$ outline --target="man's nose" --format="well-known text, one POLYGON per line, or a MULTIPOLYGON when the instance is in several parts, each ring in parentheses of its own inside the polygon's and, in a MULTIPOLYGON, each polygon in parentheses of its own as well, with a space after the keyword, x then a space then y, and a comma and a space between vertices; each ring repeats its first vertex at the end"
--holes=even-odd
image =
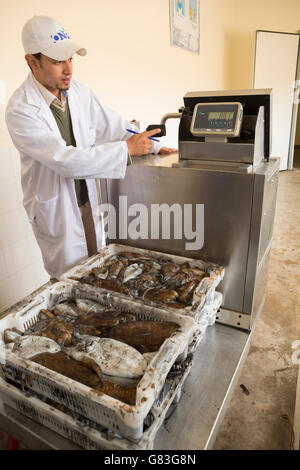
POLYGON ((66 61, 64 64, 63 74, 68 75, 72 73, 72 62, 66 61))

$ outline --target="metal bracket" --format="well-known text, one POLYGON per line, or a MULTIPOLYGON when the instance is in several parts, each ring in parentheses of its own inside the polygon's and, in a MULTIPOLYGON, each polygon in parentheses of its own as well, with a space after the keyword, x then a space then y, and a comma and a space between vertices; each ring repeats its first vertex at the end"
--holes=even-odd
POLYGON ((249 331, 250 331, 250 327, 251 315, 245 314, 240 313, 242 312, 237 312, 228 310, 221 308, 220 308, 217 313, 216 318, 216 322, 231 326, 249 331))

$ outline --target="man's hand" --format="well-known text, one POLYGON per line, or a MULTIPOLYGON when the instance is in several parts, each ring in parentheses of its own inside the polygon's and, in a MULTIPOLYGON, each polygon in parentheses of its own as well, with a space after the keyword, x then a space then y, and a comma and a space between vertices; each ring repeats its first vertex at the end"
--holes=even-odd
POLYGON ((157 128, 159 129, 154 129, 150 131, 145 131, 139 134, 134 135, 125 142, 127 142, 128 150, 131 156, 139 156, 144 155, 149 153, 151 149, 153 141, 152 141, 148 138, 155 135, 159 133, 161 129, 157 128))
POLYGON ((172 153, 178 152, 178 149, 170 148, 166 147, 162 147, 158 153, 164 155, 168 155, 172 153))

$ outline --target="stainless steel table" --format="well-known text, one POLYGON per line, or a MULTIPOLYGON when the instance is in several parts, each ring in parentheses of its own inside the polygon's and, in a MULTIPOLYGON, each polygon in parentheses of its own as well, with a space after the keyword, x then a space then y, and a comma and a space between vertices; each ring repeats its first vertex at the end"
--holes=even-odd
MULTIPOLYGON (((179 403, 170 417, 160 428, 154 442, 154 449, 159 450, 199 450, 212 448, 220 425, 248 352, 250 344, 251 333, 220 324, 216 324, 208 328, 204 339, 195 353, 194 363, 191 372, 183 386, 182 393, 179 403)), ((80 449, 77 445, 11 409, 3 408, 0 396, 0 428, 11 435, 29 449, 80 449)), ((134 165, 164 166, 169 167, 178 160, 178 155, 174 154, 166 157, 152 156, 134 158, 134 165)))

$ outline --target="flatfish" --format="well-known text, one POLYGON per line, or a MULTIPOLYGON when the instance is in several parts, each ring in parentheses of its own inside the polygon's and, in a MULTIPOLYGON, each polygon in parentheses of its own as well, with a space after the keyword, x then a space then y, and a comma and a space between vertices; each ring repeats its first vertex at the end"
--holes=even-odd
POLYGON ((194 290, 199 283, 199 281, 195 279, 194 279, 190 281, 189 281, 181 286, 182 287, 177 288, 177 291, 179 295, 178 300, 183 303, 187 304, 191 302, 194 290))
POLYGON ((94 313, 88 313, 80 318, 74 323, 74 327, 77 332, 82 335, 87 334, 93 336, 98 336, 107 337, 109 332, 110 328, 117 325, 117 324, 129 321, 135 321, 136 319, 135 315, 130 313, 122 312, 115 310, 108 310, 104 312, 94 313))
MULTIPOLYGON (((89 281, 88 283, 104 289, 110 290, 116 292, 118 292, 125 295, 131 295, 129 290, 124 286, 115 280, 109 279, 99 279, 91 282, 89 281)), ((85 282, 83 279, 81 282, 85 282)))
POLYGON ((71 344, 72 340, 73 328, 72 324, 65 321, 61 319, 53 318, 55 319, 47 319, 38 321, 33 327, 24 333, 28 336, 41 336, 49 338, 53 340, 60 345, 65 345, 67 346, 71 344))
POLYGON ((12 351, 13 352, 19 354, 23 358, 27 359, 37 354, 45 352, 54 353, 59 352, 61 349, 58 343, 51 339, 46 337, 40 336, 21 336, 16 339, 12 351))
POLYGON ((88 337, 83 337, 77 345, 73 347, 66 348, 66 353, 76 360, 87 362, 91 367, 93 361, 101 370, 103 376, 130 379, 138 379, 144 374, 147 364, 142 355, 134 348, 122 342, 109 338, 103 338, 87 336, 88 337))
POLYGON ((30 360, 43 366, 47 368, 81 383, 90 387, 95 387, 101 383, 101 379, 96 373, 86 366, 79 361, 73 359, 63 352, 59 352, 52 354, 48 352, 43 352, 45 353, 38 354, 31 358, 30 360))
POLYGON ((179 329, 179 325, 172 322, 164 322, 152 321, 139 321, 120 324, 110 329, 109 337, 127 344, 138 350, 141 354, 157 351, 165 340, 172 335, 175 331, 179 329))
POLYGON ((177 291, 168 289, 151 288, 149 289, 148 289, 144 296, 144 299, 152 301, 158 303, 168 303, 174 301, 175 301, 178 296, 178 295, 177 291))
MULTIPOLYGON (((65 353, 64 352, 52 353, 45 352, 34 356, 30 360, 60 374, 85 385, 93 389, 97 393, 108 395, 130 405, 135 405, 136 401, 136 386, 134 385, 125 386, 107 381, 102 381, 96 373, 84 364, 72 358, 65 353)), ((54 407, 54 403, 50 405, 54 407)))
POLYGON ((103 393, 121 401, 129 405, 134 406, 136 403, 136 385, 123 385, 118 383, 114 383, 105 380, 100 384, 94 387, 94 391, 103 393))

